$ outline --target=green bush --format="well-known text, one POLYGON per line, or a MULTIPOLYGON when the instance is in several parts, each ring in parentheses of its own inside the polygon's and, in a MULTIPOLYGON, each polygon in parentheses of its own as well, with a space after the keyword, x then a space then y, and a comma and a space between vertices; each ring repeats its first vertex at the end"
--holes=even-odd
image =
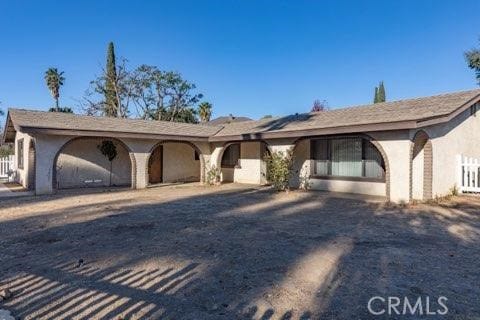
POLYGON ((286 152, 280 151, 272 152, 265 155, 264 160, 266 162, 267 172, 267 179, 277 191, 284 191, 289 189, 290 180, 292 176, 293 170, 293 150, 289 148, 286 152))
POLYGON ((220 181, 221 171, 218 167, 214 166, 212 166, 207 170, 206 175, 206 183, 209 185, 216 185, 220 184, 220 181))
POLYGON ((0 157, 4 157, 15 154, 14 153, 14 149, 12 144, 5 144, 0 146, 0 157))

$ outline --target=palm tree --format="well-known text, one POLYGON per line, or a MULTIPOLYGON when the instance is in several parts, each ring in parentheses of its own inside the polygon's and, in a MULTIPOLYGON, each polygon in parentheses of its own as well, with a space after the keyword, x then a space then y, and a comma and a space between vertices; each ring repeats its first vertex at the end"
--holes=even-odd
POLYGON ((60 72, 55 68, 49 68, 45 73, 45 77, 46 84, 51 93, 52 96, 55 100, 55 111, 59 111, 59 104, 60 88, 63 84, 65 80, 63 76, 64 72, 60 72))
POLYGON ((199 114, 201 122, 206 122, 210 121, 211 116, 212 112, 212 104, 208 102, 202 102, 198 107, 199 114))

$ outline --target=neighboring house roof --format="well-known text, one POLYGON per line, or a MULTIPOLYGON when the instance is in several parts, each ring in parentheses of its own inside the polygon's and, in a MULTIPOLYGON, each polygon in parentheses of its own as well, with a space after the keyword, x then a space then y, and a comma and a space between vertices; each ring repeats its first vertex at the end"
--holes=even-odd
POLYGON ((230 115, 231 116, 224 116, 218 117, 206 123, 206 124, 211 125, 222 125, 232 123, 248 121, 252 121, 252 119, 247 117, 238 117, 230 115))
MULTIPOLYGON (((8 116, 15 129, 25 132, 36 132, 49 133, 49 131, 62 132, 66 134, 69 131, 79 135, 84 133, 91 135, 97 133, 111 133, 115 134, 122 133, 126 136, 144 136, 146 137, 159 136, 163 139, 187 138, 193 140, 206 140, 220 130, 222 127, 164 121, 154 121, 118 118, 77 115, 69 113, 37 111, 18 109, 9 109, 8 116)), ((13 128, 9 123, 7 118, 7 127, 4 139, 9 140, 13 128)))
POLYGON ((290 137, 299 137, 313 135, 351 133, 386 130, 396 130, 417 128, 448 121, 473 104, 480 101, 480 90, 471 90, 422 98, 410 99, 310 113, 299 114, 282 117, 236 122, 220 125, 190 124, 171 122, 98 117, 51 112, 33 111, 18 109, 10 109, 7 118, 7 124, 4 134, 4 142, 12 141, 16 130, 35 132, 78 135, 92 135, 100 133, 110 133, 125 136, 179 140, 183 139, 211 141, 262 139, 290 137))

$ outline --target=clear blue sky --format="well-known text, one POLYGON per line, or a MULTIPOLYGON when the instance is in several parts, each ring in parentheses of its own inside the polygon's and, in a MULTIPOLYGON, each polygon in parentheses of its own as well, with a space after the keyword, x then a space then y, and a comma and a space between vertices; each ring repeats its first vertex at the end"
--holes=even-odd
POLYGON ((466 67, 462 51, 477 46, 480 33, 480 0, 446 1, 313 1, 254 0, 182 1, 0 1, 0 98, 2 109, 12 106, 46 109, 53 104, 43 79, 43 73, 51 65, 65 71, 66 83, 61 92, 61 105, 75 106, 104 62, 107 43, 114 40, 118 57, 128 58, 130 67, 144 63, 178 71, 195 83, 207 100, 213 103, 215 116, 232 113, 257 118, 267 114, 280 115, 309 111, 314 99, 326 99, 331 107, 370 103, 373 95, 373 87, 384 79, 389 100, 474 88, 476 84, 473 72, 466 67))

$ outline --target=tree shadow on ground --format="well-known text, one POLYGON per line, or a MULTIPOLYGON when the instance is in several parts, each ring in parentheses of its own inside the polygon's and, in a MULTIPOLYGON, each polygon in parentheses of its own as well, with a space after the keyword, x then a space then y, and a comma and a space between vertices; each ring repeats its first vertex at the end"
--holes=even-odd
POLYGON ((39 198, 34 216, 25 216, 0 222, 2 272, 0 288, 10 287, 15 296, 1 305, 19 316, 40 319, 62 318, 69 319, 311 319, 324 318, 328 319, 373 318, 366 307, 371 296, 448 297, 449 316, 479 316, 479 274, 480 200, 462 201, 456 206, 435 206, 395 207, 359 199, 336 198, 333 194, 312 192, 306 193, 275 194, 267 189, 187 189, 162 188, 143 192, 134 192, 124 199, 113 199, 106 194, 92 194, 90 202, 73 203, 55 210, 47 209, 39 198))

